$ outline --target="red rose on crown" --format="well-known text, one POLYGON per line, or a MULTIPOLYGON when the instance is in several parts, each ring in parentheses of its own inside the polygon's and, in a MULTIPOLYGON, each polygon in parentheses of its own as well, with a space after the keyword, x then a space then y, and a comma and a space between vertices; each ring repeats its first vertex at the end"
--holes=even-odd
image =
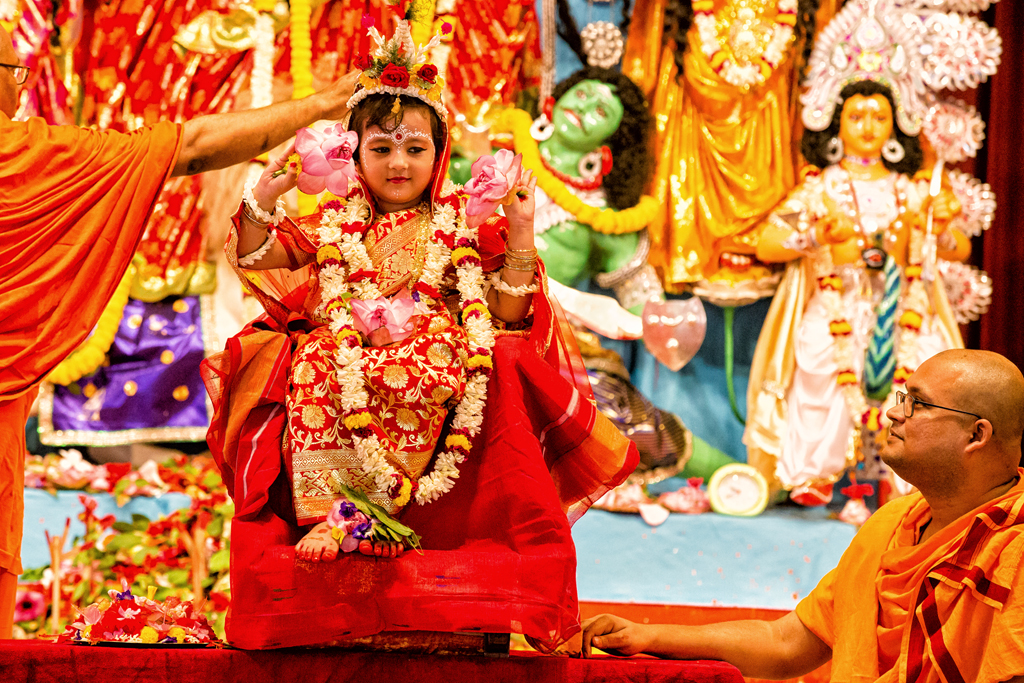
POLYGON ((362 71, 369 69, 372 65, 373 61, 369 55, 357 55, 354 61, 355 66, 362 71))
POLYGON ((394 64, 388 64, 382 72, 380 76, 380 81, 382 85, 393 87, 404 88, 409 85, 409 75, 408 71, 405 67, 394 64))
POLYGON ((420 79, 430 84, 434 84, 439 70, 432 64, 424 64, 419 69, 417 73, 420 79))

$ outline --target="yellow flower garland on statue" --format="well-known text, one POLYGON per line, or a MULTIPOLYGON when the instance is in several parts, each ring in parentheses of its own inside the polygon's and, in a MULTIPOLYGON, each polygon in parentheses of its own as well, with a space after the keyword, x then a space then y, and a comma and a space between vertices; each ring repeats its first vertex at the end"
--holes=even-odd
POLYGON ((46 380, 55 384, 66 386, 95 371, 102 365, 113 342, 122 319, 125 307, 128 301, 132 283, 136 275, 136 268, 134 264, 129 267, 104 310, 91 334, 67 357, 51 371, 46 380))
POLYGON ((543 166, 537 144, 530 133, 532 121, 526 112, 518 109, 505 110, 496 126, 502 131, 511 131, 516 151, 522 154, 524 166, 532 170, 537 180, 537 185, 559 206, 575 216, 577 221, 588 225, 597 232, 603 234, 626 234, 636 232, 646 227, 654 218, 660 207, 653 197, 644 194, 636 206, 622 210, 589 206, 566 188, 565 184, 543 166))

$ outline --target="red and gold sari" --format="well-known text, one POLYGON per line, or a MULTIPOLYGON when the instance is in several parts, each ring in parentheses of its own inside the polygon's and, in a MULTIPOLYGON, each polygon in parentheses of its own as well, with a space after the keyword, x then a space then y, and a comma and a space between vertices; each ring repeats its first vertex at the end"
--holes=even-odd
MULTIPOLYGON (((416 316, 414 333, 402 341, 382 347, 366 346, 363 353, 369 411, 373 420, 370 427, 394 455, 390 464, 415 482, 425 471, 434 453, 448 410, 461 399, 466 387, 463 360, 468 354, 466 334, 442 300, 431 310, 416 316)), ((337 343, 323 320, 322 326, 296 336, 287 406, 289 448, 295 512, 300 525, 323 521, 340 492, 337 484, 358 488, 391 513, 398 512, 391 497, 375 488, 373 477, 364 472, 350 433, 338 418, 342 411, 335 361, 337 343)), ((423 206, 382 216, 368 229, 365 241, 382 296, 391 296, 408 289, 418 280, 426 250, 429 210, 423 206)), ((307 301, 307 310, 313 311, 320 303, 318 290, 307 301)))

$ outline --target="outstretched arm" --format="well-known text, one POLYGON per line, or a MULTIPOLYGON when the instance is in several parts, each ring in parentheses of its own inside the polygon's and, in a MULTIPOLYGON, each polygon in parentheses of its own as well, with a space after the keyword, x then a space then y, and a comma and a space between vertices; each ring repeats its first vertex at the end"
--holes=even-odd
POLYGON ((358 73, 353 71, 321 91, 300 100, 283 102, 259 109, 201 116, 184 123, 182 147, 173 172, 173 176, 190 175, 222 168, 251 159, 275 147, 295 134, 296 130, 321 119, 338 119, 344 116, 348 99, 352 94, 358 73))
MULTIPOLYGON (((534 220, 536 179, 528 168, 523 173, 519 183, 521 194, 515 197, 511 203, 505 207, 505 214, 509 224, 509 235, 506 248, 515 252, 531 252, 536 259, 536 249, 534 241, 534 220)), ((532 295, 522 296, 514 296, 492 289, 487 296, 487 304, 492 315, 508 323, 518 322, 528 315, 532 300, 532 295)), ((501 273, 502 280, 514 287, 529 285, 533 282, 535 274, 533 270, 525 271, 511 268, 507 262, 501 273)))
POLYGON ((792 678, 809 672, 831 659, 831 648, 805 626, 794 611, 775 621, 747 620, 697 626, 662 624, 637 624, 613 615, 600 615, 583 622, 583 653, 588 656, 592 646, 617 654, 628 655, 643 653, 669 658, 686 659, 710 659, 726 661, 740 669, 744 676, 774 679, 792 678))

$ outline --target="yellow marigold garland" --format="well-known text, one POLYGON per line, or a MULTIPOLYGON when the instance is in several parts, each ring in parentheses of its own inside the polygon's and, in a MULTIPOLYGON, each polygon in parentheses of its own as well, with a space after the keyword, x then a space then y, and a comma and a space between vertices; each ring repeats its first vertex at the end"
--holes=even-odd
POLYGON ((636 206, 622 210, 589 206, 566 188, 565 184, 544 167, 537 144, 530 134, 531 121, 526 111, 510 109, 504 112, 498 122, 498 128, 512 132, 515 150, 523 155, 523 165, 533 171, 539 187, 559 206, 575 216, 577 221, 588 225, 597 232, 604 234, 626 234, 636 232, 646 227, 654 218, 660 206, 653 197, 644 194, 636 206))
MULTIPOLYGON (((291 57, 290 71, 293 82, 293 99, 301 99, 314 93, 311 68, 312 60, 310 26, 311 8, 309 0, 290 0, 290 35, 291 57)), ((309 215, 315 211, 317 204, 316 197, 298 191, 298 205, 300 215, 309 215)))
POLYGON ((125 306, 128 302, 131 286, 136 274, 136 267, 131 265, 122 279, 100 317, 92 333, 46 377, 47 381, 66 386, 95 371, 102 365, 113 342, 122 319, 125 306))

